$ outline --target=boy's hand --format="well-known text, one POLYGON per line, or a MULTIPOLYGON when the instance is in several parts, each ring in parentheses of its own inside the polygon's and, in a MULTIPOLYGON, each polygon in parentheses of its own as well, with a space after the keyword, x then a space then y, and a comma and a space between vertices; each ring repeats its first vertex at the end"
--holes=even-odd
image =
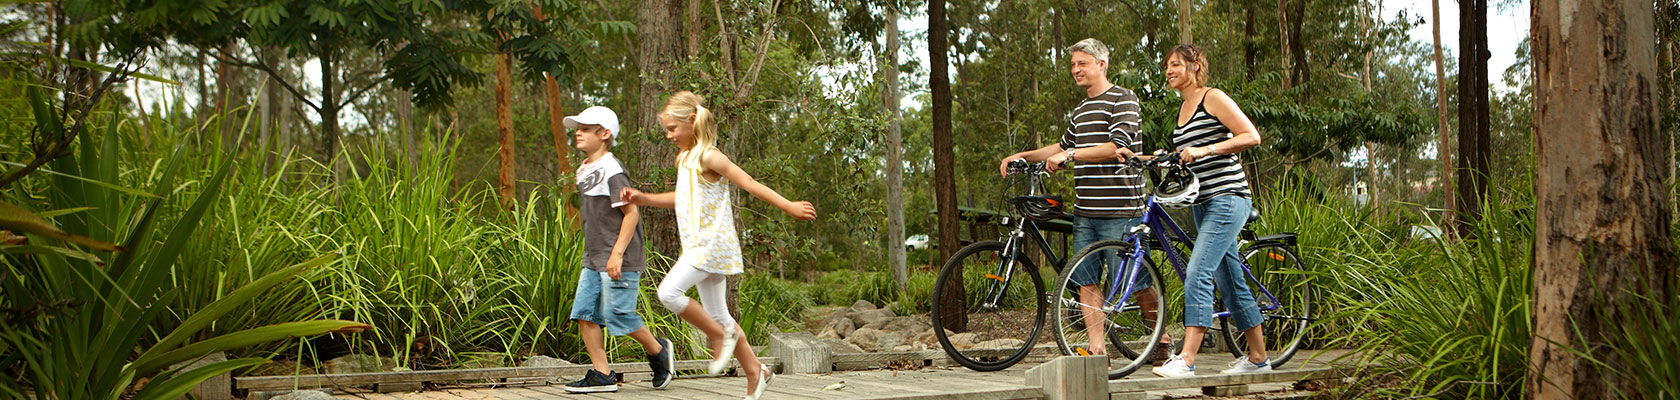
POLYGON ((815 219, 817 215, 813 205, 807 201, 795 201, 784 204, 780 207, 783 211, 797 219, 802 220, 811 220, 815 219))
POLYGON ((621 202, 636 205, 641 205, 641 201, 645 200, 645 193, 637 189, 628 187, 623 189, 619 195, 621 202))
POLYGON ((608 260, 606 266, 606 273, 614 280, 618 280, 622 278, 622 257, 619 255, 611 255, 608 260))

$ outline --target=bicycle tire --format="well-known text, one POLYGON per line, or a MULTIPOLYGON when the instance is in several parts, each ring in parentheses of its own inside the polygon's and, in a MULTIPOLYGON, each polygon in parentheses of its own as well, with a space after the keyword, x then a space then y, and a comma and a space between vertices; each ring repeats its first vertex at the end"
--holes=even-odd
MULTIPOLYGON (((1152 361, 1152 355, 1164 332, 1167 320, 1164 282, 1149 257, 1143 257, 1139 273, 1146 274, 1152 284, 1124 301, 1141 303, 1136 300, 1139 293, 1151 293, 1155 298, 1153 323, 1145 316, 1149 311, 1142 306, 1126 307, 1116 313, 1105 301, 1101 308, 1104 314, 1106 342, 1117 350, 1108 354, 1112 364, 1108 374, 1109 379, 1117 379, 1127 376, 1152 361)), ((1089 345, 1089 334, 1086 327, 1086 311, 1090 305, 1080 301, 1079 289, 1072 280, 1079 266, 1100 265, 1098 289, 1105 294, 1123 282, 1123 275, 1116 276, 1111 267, 1123 267, 1130 264, 1129 259, 1134 247, 1129 242, 1118 240, 1107 240, 1094 243, 1070 258, 1055 282, 1056 294, 1053 298, 1053 332, 1063 354, 1074 354, 1078 345, 1089 345), (1112 256, 1103 255, 1112 250, 1112 256), (1085 264, 1088 259, 1094 264, 1085 264)))
MULTIPOLYGON (((1243 251, 1243 258, 1250 269, 1252 276, 1248 281, 1249 290, 1253 293, 1258 307, 1265 308, 1270 301, 1255 283, 1256 278, 1276 296, 1280 305, 1275 311, 1262 311, 1261 327, 1272 367, 1277 368, 1286 364, 1297 352, 1308 336, 1312 327, 1313 293, 1310 275, 1304 274, 1304 265, 1289 246, 1279 243, 1261 243, 1243 251), (1264 255, 1259 260, 1256 255, 1264 255)), ((1239 358, 1246 357, 1247 345, 1243 332, 1236 331, 1231 324, 1231 318, 1222 318, 1221 325, 1227 334, 1221 335, 1234 356, 1239 358)))
POLYGON ((1028 257, 1012 259, 1005 254, 1005 243, 996 241, 974 243, 959 250, 941 268, 935 280, 934 292, 930 297, 930 314, 935 334, 942 348, 952 360, 963 366, 976 371, 995 371, 1009 368, 1030 354, 1043 327, 1046 311, 1045 290, 1037 269, 1028 257), (980 302, 970 301, 980 296, 978 291, 995 289, 998 283, 1003 284, 1005 305, 1026 307, 1030 302, 1034 319, 1030 335, 1024 338, 981 336, 983 332, 996 329, 1014 319, 1010 314, 1020 313, 1006 306, 993 310, 985 309, 980 302), (996 270, 1002 262, 1013 261, 1010 268, 1027 274, 1023 277, 1011 275, 1010 282, 986 276, 986 271, 996 270), (961 349, 952 341, 952 336, 974 332, 972 343, 963 342, 964 347, 992 343, 1003 347, 978 348, 972 347, 961 349), (963 289, 963 297, 958 299, 942 297, 943 289, 955 278, 963 289), (944 328, 947 318, 960 317, 966 323, 962 332, 952 332, 948 335, 944 328), (1032 288, 1032 293, 1011 293, 1012 286, 1020 282, 1016 278, 1024 278, 1032 288), (944 315, 942 307, 948 301, 958 301, 961 315, 944 315), (998 339, 1018 339, 1021 343, 1016 349, 1004 343, 999 344, 998 339), (976 266, 990 267, 977 273, 966 269, 976 266))

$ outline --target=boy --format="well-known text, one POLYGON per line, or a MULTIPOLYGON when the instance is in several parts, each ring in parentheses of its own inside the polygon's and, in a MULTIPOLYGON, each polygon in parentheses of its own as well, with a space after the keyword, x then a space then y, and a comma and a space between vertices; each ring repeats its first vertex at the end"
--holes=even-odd
POLYGON ((577 321, 593 368, 580 380, 566 385, 565 390, 570 393, 616 392, 619 388, 616 376, 609 368, 604 345, 603 326, 616 336, 628 335, 640 343, 646 352, 653 374, 652 383, 655 389, 666 389, 672 378, 672 343, 665 339, 656 339, 644 325, 643 319, 636 313, 640 276, 645 270, 645 253, 638 227, 639 213, 636 205, 616 202, 617 194, 631 183, 622 166, 609 150, 619 128, 615 112, 605 107, 596 106, 563 120, 564 127, 575 130, 575 147, 588 155, 585 162, 579 166, 576 178, 581 199, 579 206, 585 237, 585 254, 570 318, 577 321))

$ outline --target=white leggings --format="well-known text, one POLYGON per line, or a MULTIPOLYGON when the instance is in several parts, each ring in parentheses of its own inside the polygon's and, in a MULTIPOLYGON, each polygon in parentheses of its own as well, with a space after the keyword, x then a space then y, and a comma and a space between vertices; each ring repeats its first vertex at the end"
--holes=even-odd
POLYGON ((657 297, 672 313, 682 313, 691 301, 686 295, 689 288, 697 286, 700 304, 708 315, 726 330, 735 326, 736 321, 730 316, 725 296, 727 289, 727 275, 703 271, 685 263, 677 263, 665 277, 657 289, 657 297))

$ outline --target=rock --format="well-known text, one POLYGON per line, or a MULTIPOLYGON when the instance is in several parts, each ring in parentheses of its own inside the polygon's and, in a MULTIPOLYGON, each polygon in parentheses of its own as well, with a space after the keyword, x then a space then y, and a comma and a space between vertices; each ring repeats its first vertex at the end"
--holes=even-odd
POLYGON ((574 365, 575 364, 566 360, 540 355, 539 355, 528 358, 520 366, 527 367, 554 367, 574 365))
POLYGON ((392 371, 397 367, 397 363, 392 357, 379 357, 368 355, 352 354, 332 359, 325 363, 325 370, 327 374, 367 373, 392 371))
POLYGON ((836 318, 826 325, 825 324, 825 329, 831 329, 842 338, 850 335, 858 328, 849 318, 836 318))
POLYGON ((889 309, 877 309, 875 310, 861 311, 848 313, 848 317, 855 324, 859 326, 866 326, 879 320, 892 318, 897 316, 889 309))
POLYGON ((311 389, 292 391, 253 391, 248 400, 334 400, 331 388, 323 388, 321 389, 311 389))
POLYGON ((875 347, 882 335, 887 333, 878 329, 864 328, 860 328, 847 337, 845 341, 854 345, 865 351, 876 351, 875 347))
POLYGON ((913 317, 897 317, 889 320, 886 324, 886 328, 882 330, 899 332, 903 332, 907 334, 918 332, 930 331, 931 327, 930 325, 917 320, 913 317))
POLYGON ((1011 349, 1018 348, 1024 344, 1024 341, 1018 339, 1008 338, 1000 338, 976 344, 973 348, 986 349, 1011 349))
POLYGON ((840 335, 831 328, 824 328, 821 332, 816 335, 817 338, 822 339, 833 339, 840 340, 844 337, 840 335))
POLYGON ((894 347, 893 351, 900 352, 913 352, 924 351, 930 348, 925 343, 910 343, 901 345, 894 347))
POLYGON ((895 332, 886 332, 877 338, 873 351, 886 351, 905 343, 906 337, 903 333, 895 332))
POLYGON ((834 338, 823 338, 822 340, 829 345, 832 352, 837 354, 840 353, 860 353, 864 352, 861 348, 853 344, 842 339, 834 338))
MULTIPOLYGON (((912 337, 911 341, 917 343, 922 343, 931 346, 939 346, 938 338, 932 328, 930 328, 912 337)), ((949 330, 945 330, 946 336, 951 337, 956 335, 955 333, 949 330)))
POLYGON ((461 368, 469 369, 490 368, 497 368, 505 366, 505 355, 498 353, 494 353, 482 358, 475 358, 462 363, 461 368))
POLYGON ((948 340, 957 350, 965 350, 974 348, 977 340, 979 339, 977 334, 969 332, 957 334, 948 336, 948 340))
POLYGON ((878 307, 872 303, 866 300, 859 299, 852 305, 846 309, 849 312, 853 312, 873 310, 877 309, 878 307))

